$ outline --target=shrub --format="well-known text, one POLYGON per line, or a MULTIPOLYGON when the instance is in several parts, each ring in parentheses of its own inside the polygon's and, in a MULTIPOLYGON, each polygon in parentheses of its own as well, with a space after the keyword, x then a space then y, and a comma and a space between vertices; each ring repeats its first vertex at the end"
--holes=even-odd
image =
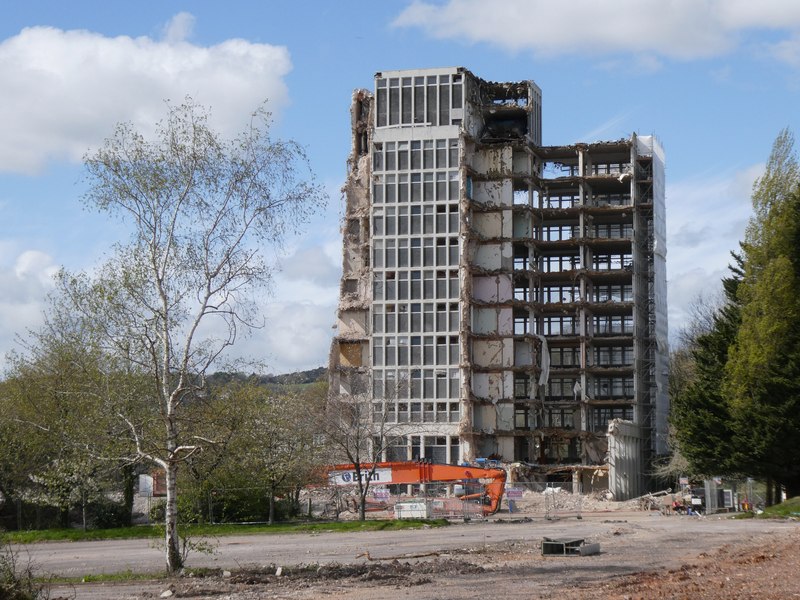
POLYGON ((46 587, 35 582, 30 561, 23 567, 19 565, 17 553, 7 545, 3 545, 0 549, 0 600, 35 600, 46 595, 46 587))
POLYGON ((129 525, 130 521, 130 516, 124 504, 107 499, 102 499, 92 503, 87 507, 89 514, 90 528, 97 529, 103 529, 123 527, 129 525))

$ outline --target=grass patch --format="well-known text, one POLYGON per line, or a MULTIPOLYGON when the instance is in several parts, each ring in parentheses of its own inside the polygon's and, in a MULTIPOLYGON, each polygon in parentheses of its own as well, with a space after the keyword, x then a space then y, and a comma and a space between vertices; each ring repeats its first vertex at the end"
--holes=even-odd
POLYGON ((42 583, 53 585, 64 585, 99 582, 97 583, 104 583, 162 580, 167 577, 166 572, 138 573, 127 570, 122 572, 103 574, 93 574, 76 577, 61 577, 53 576, 38 580, 42 583))
MULTIPOLYGON (((191 525, 180 527, 191 536, 204 536, 213 537, 233 535, 262 534, 312 533, 371 531, 415 529, 425 526, 438 527, 449 525, 448 521, 444 519, 434 520, 384 520, 352 521, 278 523, 273 525, 259 524, 248 525, 232 524, 204 525, 191 525)), ((78 529, 59 529, 11 532, 0 535, 0 541, 17 544, 27 544, 48 541, 84 541, 122 539, 159 538, 162 534, 162 529, 156 526, 139 526, 135 527, 83 531, 78 529)))
POLYGON ((763 513, 759 515, 759 518, 777 518, 800 517, 800 497, 795 497, 789 499, 782 503, 765 508, 763 513))
POLYGON ((149 538, 160 537, 160 529, 155 526, 138 526, 136 527, 128 527, 108 529, 100 529, 83 531, 79 529, 59 529, 16 531, 5 532, 2 536, 3 540, 9 543, 24 544, 48 541, 78 541, 149 538))

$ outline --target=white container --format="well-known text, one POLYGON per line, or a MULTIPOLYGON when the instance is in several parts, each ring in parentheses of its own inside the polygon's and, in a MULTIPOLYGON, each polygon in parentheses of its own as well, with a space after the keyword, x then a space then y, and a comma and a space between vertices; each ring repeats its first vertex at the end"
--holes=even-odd
POLYGON ((429 503, 423 500, 424 501, 405 501, 396 503, 394 508, 396 519, 430 519, 432 514, 432 509, 429 503))

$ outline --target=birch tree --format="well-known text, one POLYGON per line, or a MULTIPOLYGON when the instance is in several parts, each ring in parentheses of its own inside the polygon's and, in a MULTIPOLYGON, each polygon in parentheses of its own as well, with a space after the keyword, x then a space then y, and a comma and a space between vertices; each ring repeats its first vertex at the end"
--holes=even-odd
POLYGON ((120 124, 100 149, 85 156, 88 187, 85 204, 122 221, 130 232, 130 239, 115 245, 106 261, 91 273, 62 273, 58 283, 75 310, 94 323, 104 350, 133 372, 146 378, 148 389, 131 402, 154 410, 135 410, 120 403, 116 417, 125 425, 137 458, 158 466, 166 473, 165 545, 167 572, 178 570, 183 562, 177 527, 178 466, 215 440, 192 434, 183 417, 189 407, 206 393, 206 371, 221 364, 232 345, 259 324, 256 296, 268 288, 275 266, 269 255, 325 200, 323 190, 314 182, 303 149, 294 142, 273 140, 269 134, 269 115, 262 110, 256 112, 242 134, 227 140, 210 126, 207 111, 189 99, 179 106, 168 105, 167 117, 157 125, 155 135, 146 137, 128 124, 120 124), (154 414, 157 426, 140 418, 141 414, 154 414))

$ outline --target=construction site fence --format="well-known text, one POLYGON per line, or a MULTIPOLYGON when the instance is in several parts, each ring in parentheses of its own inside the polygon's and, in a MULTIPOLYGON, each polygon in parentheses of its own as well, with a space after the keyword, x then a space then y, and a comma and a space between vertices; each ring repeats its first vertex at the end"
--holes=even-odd
MULTIPOLYGON (((415 501, 423 501, 429 510, 429 518, 438 518, 471 520, 484 518, 484 504, 485 486, 478 484, 472 485, 468 489, 450 484, 427 483, 429 484, 393 486, 370 486, 365 503, 365 512, 369 518, 395 518, 395 505, 400 502, 415 501)), ((314 488, 307 491, 307 502, 311 509, 311 515, 326 518, 351 518, 359 512, 360 500, 355 486, 328 486, 314 488)))
POLYGON ((574 492, 573 482, 515 482, 506 485, 504 501, 504 507, 510 515, 543 517, 547 519, 581 518, 584 508, 583 503, 584 499, 582 494, 574 492))
MULTIPOLYGON (((484 485, 474 484, 466 488, 460 485, 429 483, 410 486, 371 486, 366 500, 366 513, 369 518, 394 518, 395 506, 398 502, 413 501, 425 501, 430 511, 430 518, 467 519, 484 519, 485 499, 481 499, 485 490, 484 485)), ((546 483, 521 482, 507 484, 502 501, 494 517, 523 517, 555 519, 581 517, 584 507, 584 497, 580 494, 573 494, 573 482, 546 483)), ((308 492, 313 515, 325 518, 349 518, 358 513, 359 500, 356 489, 351 486, 316 487, 308 492)))

